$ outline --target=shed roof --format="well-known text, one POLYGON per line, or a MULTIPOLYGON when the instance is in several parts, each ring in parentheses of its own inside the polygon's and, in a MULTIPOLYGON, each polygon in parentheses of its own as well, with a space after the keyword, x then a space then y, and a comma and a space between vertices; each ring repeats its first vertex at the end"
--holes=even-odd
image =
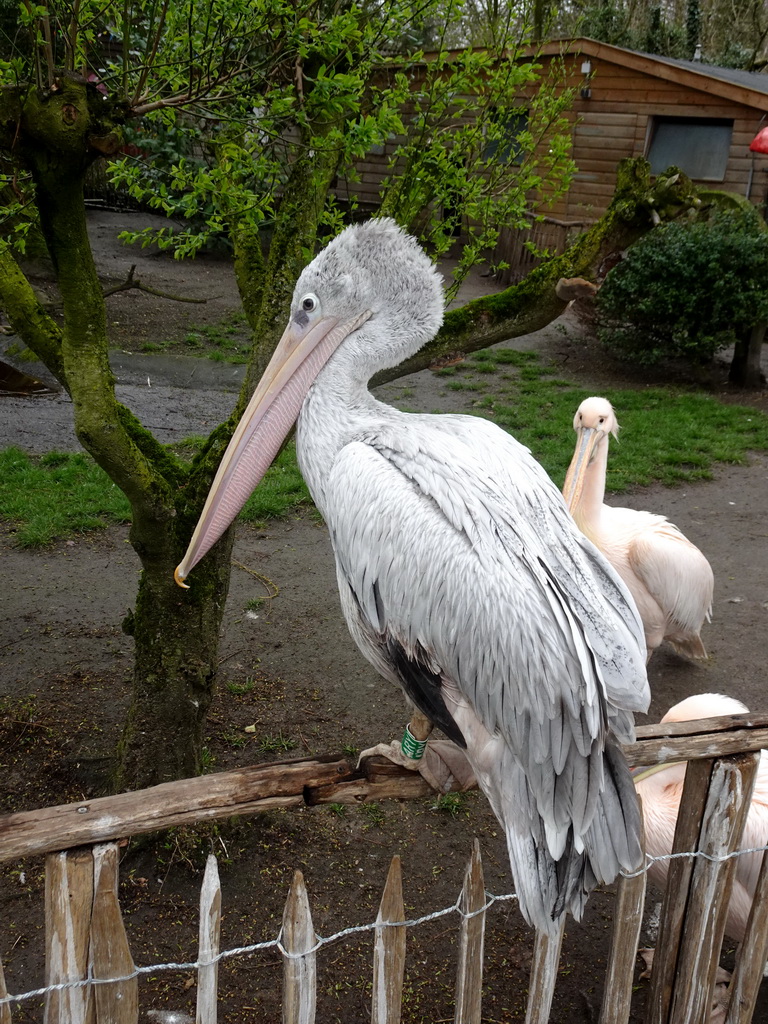
POLYGON ((579 54, 597 58, 652 75, 695 89, 765 111, 768 107, 768 74, 714 66, 697 61, 680 60, 623 48, 584 37, 549 41, 536 50, 542 55, 579 54))

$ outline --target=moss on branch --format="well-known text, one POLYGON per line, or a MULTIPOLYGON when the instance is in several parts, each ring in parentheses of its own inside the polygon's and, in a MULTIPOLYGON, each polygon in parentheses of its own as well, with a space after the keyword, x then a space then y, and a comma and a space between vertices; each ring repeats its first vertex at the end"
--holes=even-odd
POLYGON ((67 391, 69 390, 61 349, 62 332, 60 327, 45 311, 38 301, 32 288, 7 246, 0 242, 0 305, 15 332, 29 349, 35 353, 67 391))

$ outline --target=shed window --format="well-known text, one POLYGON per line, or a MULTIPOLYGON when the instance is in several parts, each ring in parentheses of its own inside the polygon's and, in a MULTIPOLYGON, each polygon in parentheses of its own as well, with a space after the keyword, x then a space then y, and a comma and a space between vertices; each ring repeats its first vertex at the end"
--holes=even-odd
POLYGON ((671 166, 677 166, 692 179, 708 181, 724 181, 733 128, 733 120, 677 117, 653 117, 647 153, 653 175, 661 173, 671 166))
POLYGON ((483 156, 487 160, 493 160, 500 164, 519 164, 523 156, 523 148, 519 140, 520 134, 528 129, 528 111, 520 108, 505 111, 493 110, 490 119, 494 125, 499 126, 500 130, 496 133, 497 137, 490 139, 486 139, 483 156))

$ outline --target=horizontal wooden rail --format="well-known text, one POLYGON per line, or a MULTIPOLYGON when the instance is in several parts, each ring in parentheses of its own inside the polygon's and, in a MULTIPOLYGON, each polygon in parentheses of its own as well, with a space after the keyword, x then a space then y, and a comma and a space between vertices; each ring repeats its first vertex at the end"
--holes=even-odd
MULTIPOLYGON (((0 862, 158 831, 185 824, 252 814, 279 807, 337 803, 357 803, 371 800, 424 798, 433 792, 420 775, 378 757, 365 760, 359 771, 348 758, 338 755, 270 763, 158 785, 152 788, 0 817, 0 862)), ((768 715, 745 714, 684 723, 638 727, 636 742, 623 748, 630 766, 649 766, 665 762, 724 756, 768 747, 768 715)))
POLYGON ((636 727, 637 742, 623 746, 624 754, 630 767, 647 766, 675 761, 718 757, 768 748, 768 714, 757 714, 748 713, 686 722, 657 724, 636 727))
POLYGON ((380 758, 370 758, 358 772, 350 760, 340 755, 268 763, 164 784, 142 790, 8 815, 0 817, 0 862, 60 850, 114 840, 208 820, 220 820, 239 815, 249 815, 276 808, 338 802, 353 803, 371 800, 425 797, 434 791, 420 776, 380 758))

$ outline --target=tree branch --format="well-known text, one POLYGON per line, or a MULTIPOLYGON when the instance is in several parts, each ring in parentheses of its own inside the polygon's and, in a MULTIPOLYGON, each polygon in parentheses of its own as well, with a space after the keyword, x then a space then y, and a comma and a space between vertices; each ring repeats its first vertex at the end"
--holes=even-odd
POLYGON ((163 4, 156 30, 153 24, 155 8, 154 4, 149 19, 149 27, 147 35, 148 40, 152 38, 151 50, 149 57, 141 71, 134 93, 131 106, 136 105, 140 99, 150 70, 153 66, 162 35, 162 31, 164 27, 168 10, 169 0, 163 0, 163 4))
POLYGON ((606 213, 562 255, 537 267, 520 283, 496 295, 482 297, 446 313, 443 326, 434 339, 411 358, 393 369, 382 371, 371 380, 372 387, 430 367, 437 361, 459 357, 500 342, 531 333, 548 325, 564 311, 567 303, 558 298, 555 289, 559 278, 592 277, 601 261, 609 252, 624 249, 652 227, 655 219, 672 220, 686 210, 702 205, 696 190, 682 173, 660 176, 651 184, 648 162, 641 158, 623 160, 619 166, 616 192, 606 213))
POLYGON ((134 275, 136 268, 135 264, 131 266, 127 279, 120 284, 104 290, 103 295, 104 298, 119 292, 135 289, 146 292, 153 295, 175 301, 198 304, 205 304, 209 300, 206 298, 197 298, 180 296, 159 290, 143 284, 139 281, 134 279, 134 275))
POLYGON ((0 243, 0 304, 14 331, 29 349, 35 353, 67 391, 69 391, 62 355, 62 331, 56 322, 47 314, 38 301, 31 286, 19 267, 8 246, 0 243))

